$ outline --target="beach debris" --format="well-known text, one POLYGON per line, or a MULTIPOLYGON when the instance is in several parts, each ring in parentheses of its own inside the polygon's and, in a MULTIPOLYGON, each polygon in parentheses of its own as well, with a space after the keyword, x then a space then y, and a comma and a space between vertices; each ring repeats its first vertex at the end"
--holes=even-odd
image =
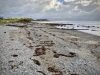
POLYGON ((34 47, 40 47, 42 45, 37 45, 34 47))
POLYGON ((12 64, 11 69, 18 68, 18 65, 13 65, 12 64))
POLYGON ((56 67, 48 67, 48 71, 53 72, 59 72, 59 70, 57 69, 54 68, 56 67))
POLYGON ((26 37, 30 40, 33 40, 33 38, 31 37, 26 37))
POLYGON ((72 52, 69 52, 70 55, 75 56, 76 56, 76 53, 72 52))
POLYGON ((100 45, 100 44, 95 44, 95 48, 98 48, 100 45))
POLYGON ((20 60, 19 65, 22 65, 23 63, 23 61, 21 61, 20 60))
POLYGON ((31 59, 35 62, 34 63, 40 66, 41 65, 39 61, 35 59, 31 59))
POLYGON ((75 57, 76 55, 76 53, 71 52, 70 51, 68 55, 63 54, 59 54, 55 53, 54 56, 55 58, 59 58, 59 56, 70 57, 75 57))
POLYGON ((37 48, 35 49, 35 53, 36 55, 35 56, 43 55, 47 53, 46 52, 45 53, 46 49, 43 45, 41 48, 37 48))
POLYGON ((19 63, 15 65, 11 65, 11 69, 18 68, 20 68, 18 66, 23 64, 23 61, 20 61, 19 63))
POLYGON ((75 38, 71 38, 72 41, 77 41, 79 39, 75 38))
POLYGON ((79 48, 82 46, 77 44, 79 43, 73 42, 69 42, 72 43, 78 47, 79 48))
POLYGON ((27 33, 29 37, 30 35, 30 31, 26 30, 28 33, 27 33))
POLYGON ((54 66, 52 67, 48 67, 48 71, 51 72, 56 73, 51 75, 63 75, 61 71, 58 69, 57 70, 54 66))
POLYGON ((41 43, 42 45, 50 47, 54 45, 55 43, 52 41, 40 41, 40 45, 41 43))
POLYGON ((58 53, 55 51, 53 51, 53 53, 58 53))
POLYGON ((8 24, 10 25, 5 25, 7 26, 18 27, 26 27, 26 25, 14 25, 8 24))
POLYGON ((54 26, 64 26, 68 25, 72 25, 74 24, 70 24, 58 23, 46 23, 47 25, 54 26))
POLYGON ((41 71, 36 71, 43 74, 43 75, 47 75, 45 73, 41 71))
POLYGON ((11 39, 12 42, 14 39, 11 39))
POLYGON ((27 46, 28 48, 33 49, 34 46, 30 45, 31 46, 27 46))
POLYGON ((10 60, 8 63, 15 62, 12 60, 10 60))
POLYGON ((78 74, 70 74, 73 75, 80 75, 78 74))
POLYGON ((27 44, 22 44, 25 45, 27 44))
POLYGON ((61 73, 57 74, 51 74, 54 75, 64 75, 61 73))
POLYGON ((19 56, 17 54, 14 54, 10 56, 17 57, 19 56))

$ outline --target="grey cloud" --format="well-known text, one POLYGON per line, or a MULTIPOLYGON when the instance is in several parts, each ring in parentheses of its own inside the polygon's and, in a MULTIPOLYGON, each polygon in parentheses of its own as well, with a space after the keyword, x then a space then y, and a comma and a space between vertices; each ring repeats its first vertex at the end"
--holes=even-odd
POLYGON ((86 12, 90 12, 96 9, 98 9, 96 8, 100 6, 95 4, 93 5, 94 4, 90 4, 87 6, 83 6, 80 4, 77 5, 80 10, 81 8, 81 10, 86 12))
POLYGON ((69 2, 64 1, 63 3, 58 2, 57 0, 39 0, 41 1, 37 0, 15 0, 17 1, 13 0, 0 0, 0 16, 9 17, 31 17, 36 19, 39 18, 47 18, 53 20, 100 20, 100 13, 99 15, 100 11, 96 8, 100 8, 100 5, 96 4, 93 3, 95 2, 91 2, 89 5, 85 6, 84 6, 80 3, 77 4, 76 2, 79 2, 79 0, 77 0, 69 2), (78 9, 76 11, 75 8, 77 5, 78 9), (82 11, 84 12, 81 12, 82 11))
POLYGON ((90 12, 98 8, 99 7, 100 7, 98 4, 92 4, 96 2, 94 1, 92 1, 89 5, 85 6, 84 6, 80 3, 76 4, 76 2, 79 0, 77 0, 70 2, 65 2, 64 0, 63 5, 70 5, 72 9, 76 6, 79 6, 77 7, 83 11, 88 12, 90 12))

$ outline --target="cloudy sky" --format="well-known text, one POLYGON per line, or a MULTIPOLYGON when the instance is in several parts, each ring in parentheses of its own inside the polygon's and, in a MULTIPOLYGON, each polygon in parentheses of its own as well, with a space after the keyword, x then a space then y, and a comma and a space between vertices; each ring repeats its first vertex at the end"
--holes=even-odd
POLYGON ((66 20, 64 21, 71 20, 79 20, 86 21, 84 20, 88 21, 87 20, 91 21, 95 20, 100 21, 100 0, 0 0, 0 16, 7 17, 32 17, 34 19, 38 19, 42 18, 52 20, 66 20))

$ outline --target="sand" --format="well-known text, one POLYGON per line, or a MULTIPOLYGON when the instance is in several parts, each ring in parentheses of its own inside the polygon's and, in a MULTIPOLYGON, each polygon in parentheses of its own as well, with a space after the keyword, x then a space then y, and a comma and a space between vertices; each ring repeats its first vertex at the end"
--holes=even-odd
POLYGON ((96 36, 94 35, 81 32, 74 30, 68 30, 56 29, 52 26, 46 25, 48 24, 36 23, 31 23, 24 27, 4 26, 0 26, 0 75, 100 75, 100 36, 96 36))

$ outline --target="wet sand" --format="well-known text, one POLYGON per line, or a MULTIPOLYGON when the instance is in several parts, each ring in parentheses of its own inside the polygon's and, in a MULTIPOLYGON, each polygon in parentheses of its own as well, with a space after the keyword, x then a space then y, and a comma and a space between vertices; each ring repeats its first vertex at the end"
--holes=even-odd
POLYGON ((18 26, 0 26, 0 74, 3 75, 100 75, 100 36, 96 36, 94 35, 81 32, 74 30, 69 30, 55 29, 54 26, 38 23, 33 23, 22 27, 18 26))

